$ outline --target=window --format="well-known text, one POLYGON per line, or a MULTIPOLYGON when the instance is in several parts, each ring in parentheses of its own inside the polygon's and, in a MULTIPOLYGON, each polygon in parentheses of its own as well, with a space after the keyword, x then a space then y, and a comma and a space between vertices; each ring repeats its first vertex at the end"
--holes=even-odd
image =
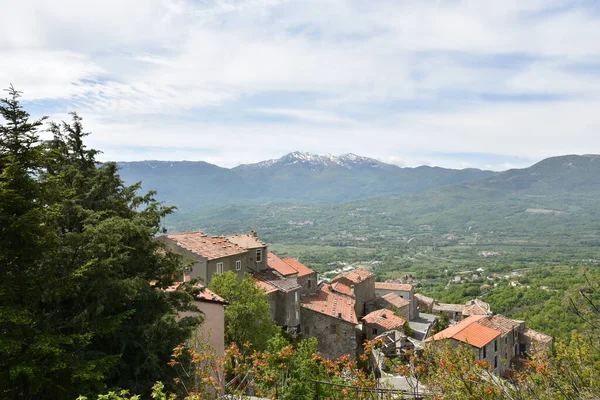
POLYGON ((218 274, 222 274, 223 272, 223 262, 220 262, 216 264, 216 273, 218 274))
POLYGON ((494 342, 494 351, 497 352, 498 348, 498 342, 496 339, 494 342))
POLYGON ((372 328, 372 333, 373 335, 377 335, 378 331, 377 328, 372 328))
POLYGON ((241 260, 237 260, 236 263, 236 271, 240 271, 241 269, 241 260))
POLYGON ((312 280, 308 280, 307 285, 309 289, 312 287, 312 280))
POLYGON ((262 262, 262 249, 257 249, 256 252, 256 262, 262 262))
POLYGON ((498 356, 495 356, 494 359, 494 368, 497 368, 498 366, 498 356))
POLYGON ((487 358, 486 350, 486 346, 484 346, 483 349, 483 359, 487 358))
POLYGON ((296 311, 296 323, 298 323, 300 319, 300 316, 299 311, 296 311))
POLYGON ((296 291, 295 294, 295 302, 298 302, 299 300, 299 292, 296 291))

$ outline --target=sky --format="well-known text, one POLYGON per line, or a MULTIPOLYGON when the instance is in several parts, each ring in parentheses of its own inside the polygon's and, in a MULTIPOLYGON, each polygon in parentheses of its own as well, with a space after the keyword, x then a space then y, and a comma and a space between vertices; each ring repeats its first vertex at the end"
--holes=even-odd
POLYGON ((34 116, 48 115, 53 121, 68 120, 70 111, 77 111, 90 135, 87 144, 102 151, 101 160, 200 160, 226 167, 280 157, 292 151, 339 154, 352 153, 403 166, 436 165, 453 168, 477 167, 498 170, 528 166, 548 156, 600 153, 600 2, 547 0, 400 1, 285 0, 85 0, 26 1, 0 0, 0 86, 12 84, 23 93, 23 105, 34 116))

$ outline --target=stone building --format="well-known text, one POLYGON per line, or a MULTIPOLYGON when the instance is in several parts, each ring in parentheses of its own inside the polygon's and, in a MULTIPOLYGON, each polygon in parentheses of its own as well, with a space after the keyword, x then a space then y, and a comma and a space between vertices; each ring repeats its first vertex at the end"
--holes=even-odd
POLYGON ((252 276, 258 286, 264 289, 267 294, 267 298, 270 305, 272 318, 277 325, 292 333, 297 333, 300 323, 300 297, 301 287, 297 282, 295 277, 285 277, 276 270, 268 268, 266 270, 255 273, 252 276))
POLYGON ((434 306, 435 301, 434 299, 415 292, 414 296, 417 304, 417 307, 419 311, 428 313, 432 312, 433 304, 434 306))
POLYGON ((368 271, 361 269, 356 269, 354 270, 348 271, 341 274, 332 279, 332 283, 341 283, 352 289, 355 300, 355 310, 357 316, 365 316, 365 303, 372 300, 376 297, 375 292, 375 275, 368 271))
POLYGON ((404 325, 406 321, 402 318, 395 315, 393 311, 385 309, 381 309, 371 312, 362 318, 363 327, 363 331, 367 340, 375 338, 385 332, 394 331, 404 332, 404 325))
POLYGON ((282 260, 293 268, 298 272, 298 283, 302 288, 302 295, 308 295, 316 293, 319 289, 318 284, 318 276, 317 272, 309 268, 294 258, 286 258, 282 260))
POLYGON ((501 315, 473 315, 425 340, 430 343, 440 340, 451 340, 453 345, 464 343, 471 347, 477 360, 487 360, 492 367, 495 374, 501 375, 511 366, 511 362, 522 354, 532 350, 537 340, 551 346, 551 337, 540 334, 544 337, 537 337, 533 334, 529 333, 523 321, 515 321, 501 315))
POLYGON ((440 303, 436 301, 432 307, 432 313, 439 315, 443 315, 449 318, 449 320, 457 322, 463 319, 462 314, 464 310, 465 306, 461 304, 454 304, 440 303))
POLYGON ((491 309, 489 304, 479 299, 472 299, 474 300, 467 301, 463 310, 462 315, 463 319, 473 315, 492 315, 491 309))
POLYGON ((414 295, 414 290, 413 285, 409 284, 403 284, 384 282, 375 282, 375 292, 377 296, 383 296, 390 293, 393 293, 408 301, 410 303, 409 308, 409 315, 408 319, 412 320, 418 318, 418 305, 416 301, 414 295))
POLYGON ((304 265, 294 258, 290 258, 282 259, 270 252, 267 255, 267 263, 268 267, 276 270, 284 276, 287 277, 294 277, 302 288, 301 295, 315 294, 318 290, 317 273, 304 265))
POLYGON ((231 242, 248 251, 247 257, 249 261, 249 269, 256 272, 263 270, 267 267, 267 260, 268 246, 258 238, 257 232, 254 230, 247 234, 238 234, 228 235, 221 237, 231 242))
POLYGON ((306 337, 315 337, 318 341, 318 350, 325 358, 336 359, 343 355, 348 355, 352 358, 356 357, 358 345, 357 330, 358 321, 355 310, 355 297, 351 295, 350 288, 344 290, 341 282, 337 287, 337 291, 332 288, 333 285, 325 284, 314 294, 302 299, 301 308, 302 334, 306 337), (342 291, 350 294, 341 294, 342 291))
POLYGON ((395 293, 388 293, 380 297, 377 297, 373 300, 366 303, 365 307, 367 313, 377 310, 382 309, 387 309, 392 311, 398 315, 406 320, 410 320, 410 302, 395 293))
MULTIPOLYGON (((253 273, 266 269, 266 256, 267 246, 261 242, 253 235, 235 235, 229 236, 237 238, 233 241, 225 237, 211 237, 201 232, 186 232, 184 233, 176 233, 159 236, 157 240, 165 245, 166 250, 183 255, 188 260, 193 262, 191 270, 187 272, 191 279, 200 278, 205 282, 209 283, 213 275, 227 271, 231 271, 238 274, 239 280, 243 279, 245 273, 253 273), (250 250, 240 245, 253 246, 250 250), (258 258, 258 254, 263 254, 264 250, 264 257, 258 258)), ((177 279, 182 281, 184 277, 177 279)))

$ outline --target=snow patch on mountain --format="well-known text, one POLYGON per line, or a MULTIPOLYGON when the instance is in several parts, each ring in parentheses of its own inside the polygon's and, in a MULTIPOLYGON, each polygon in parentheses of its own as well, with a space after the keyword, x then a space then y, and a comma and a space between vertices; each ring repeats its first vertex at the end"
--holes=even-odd
POLYGON ((379 168, 383 168, 385 164, 377 160, 371 158, 359 156, 355 154, 351 153, 340 155, 334 155, 330 154, 322 155, 318 155, 306 152, 300 152, 296 151, 288 154, 278 159, 273 159, 253 164, 240 165, 238 168, 267 168, 276 165, 284 166, 299 165, 309 167, 314 170, 326 167, 341 167, 349 169, 364 167, 379 168))

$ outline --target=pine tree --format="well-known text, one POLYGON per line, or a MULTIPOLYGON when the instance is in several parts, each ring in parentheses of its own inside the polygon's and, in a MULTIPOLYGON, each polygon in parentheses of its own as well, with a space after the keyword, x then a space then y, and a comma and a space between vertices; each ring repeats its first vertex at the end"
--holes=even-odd
POLYGON ((191 297, 183 291, 169 292, 164 291, 181 268, 180 257, 162 252, 154 237, 158 232, 161 218, 173 210, 156 202, 151 194, 137 196, 140 185, 124 186, 114 163, 99 164, 96 160, 97 151, 85 147, 84 140, 87 135, 77 114, 72 114, 72 123, 50 124, 53 140, 41 142, 36 134, 43 121, 28 122, 29 115, 19 105, 17 92, 11 88, 10 98, 4 100, 0 112, 8 124, 0 127, 0 234, 1 300, 0 385, 8 398, 72 399, 80 395, 93 395, 113 386, 129 389, 134 393, 147 393, 156 380, 168 380, 172 370, 167 366, 173 347, 184 341, 198 321, 195 317, 177 320, 176 311, 192 310, 191 297))

